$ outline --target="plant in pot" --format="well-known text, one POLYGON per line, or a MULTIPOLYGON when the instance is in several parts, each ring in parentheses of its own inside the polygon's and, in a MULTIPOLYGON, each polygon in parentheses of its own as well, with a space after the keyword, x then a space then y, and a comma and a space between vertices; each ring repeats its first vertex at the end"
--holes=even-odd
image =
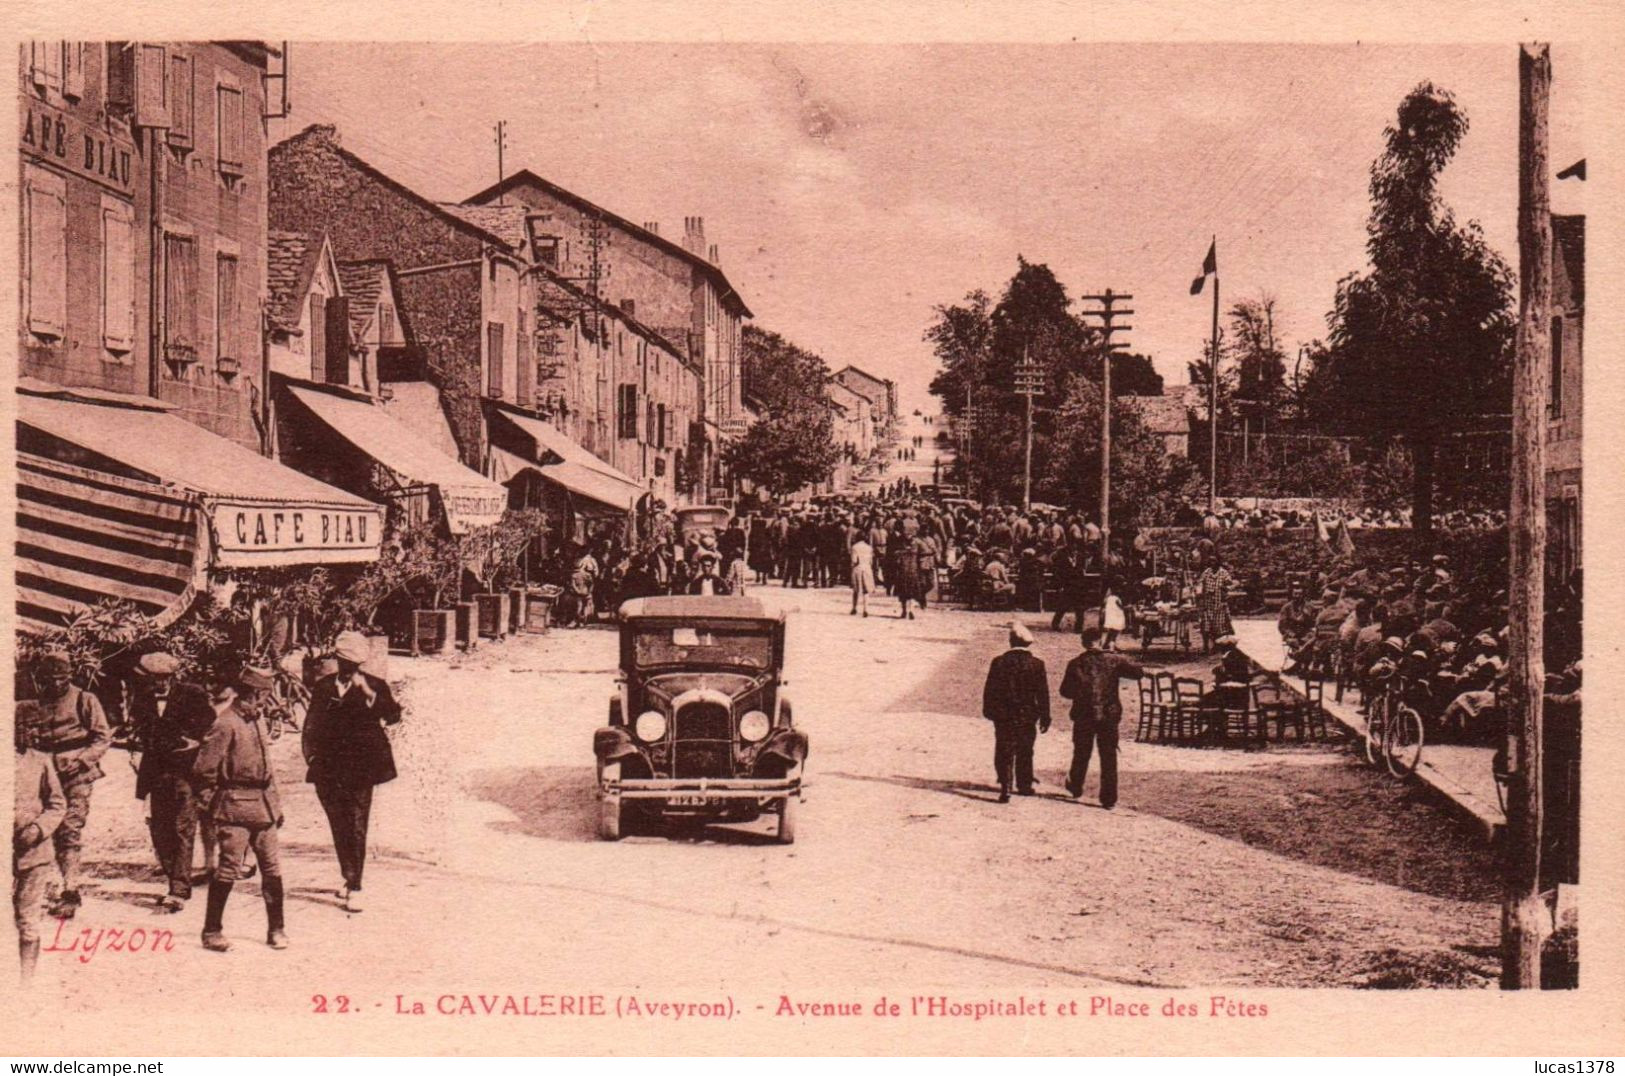
POLYGON ((533 539, 546 530, 546 515, 534 509, 509 509, 497 524, 476 529, 463 536, 460 546, 460 559, 474 573, 480 589, 474 596, 478 609, 480 634, 500 638, 508 633, 511 596, 502 588, 513 579, 518 560, 533 539))

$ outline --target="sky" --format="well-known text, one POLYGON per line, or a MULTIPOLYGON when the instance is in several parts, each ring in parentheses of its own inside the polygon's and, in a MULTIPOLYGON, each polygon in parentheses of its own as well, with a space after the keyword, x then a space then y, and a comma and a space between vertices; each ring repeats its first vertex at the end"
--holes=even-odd
MULTIPOLYGON (((389 175, 436 200, 462 200, 497 179, 494 122, 507 120, 506 170, 527 168, 635 222, 659 221, 663 235, 680 236, 683 217, 700 215, 726 274, 754 312, 755 322, 823 355, 833 371, 850 362, 899 383, 903 411, 936 409, 926 390, 936 362, 922 336, 934 309, 980 287, 996 297, 1022 257, 1049 265, 1071 295, 1111 290, 1134 295, 1127 340, 1175 384, 1209 332, 1212 291, 1192 298, 1188 288, 1215 236, 1223 302, 1268 293, 1277 299, 1277 330, 1292 357, 1300 343, 1323 335, 1338 279, 1364 267, 1369 168, 1401 98, 1423 80, 1454 92, 1472 125, 1440 188, 1459 220, 1478 219, 1491 246, 1516 266, 1517 52, 1514 46, 1305 45, 323 44, 292 44, 291 117, 271 125, 274 140, 319 122, 337 124, 342 143, 389 175)), ((1578 55, 1554 45, 1551 152, 1554 169, 1582 158, 1578 55)), ((1571 180, 1552 185, 1554 211, 1583 212, 1584 184, 1571 180)))

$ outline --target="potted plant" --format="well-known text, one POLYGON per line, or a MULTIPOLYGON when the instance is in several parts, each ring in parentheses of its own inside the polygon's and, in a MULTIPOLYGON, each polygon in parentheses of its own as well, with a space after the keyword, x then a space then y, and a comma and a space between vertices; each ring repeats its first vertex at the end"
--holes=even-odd
POLYGON ((461 559, 471 567, 480 588, 473 597, 478 611, 479 634, 494 638, 503 638, 510 631, 512 595, 500 588, 505 579, 509 578, 519 558, 532 539, 545 530, 545 515, 534 509, 513 510, 509 509, 498 523, 472 531, 463 538, 461 559))

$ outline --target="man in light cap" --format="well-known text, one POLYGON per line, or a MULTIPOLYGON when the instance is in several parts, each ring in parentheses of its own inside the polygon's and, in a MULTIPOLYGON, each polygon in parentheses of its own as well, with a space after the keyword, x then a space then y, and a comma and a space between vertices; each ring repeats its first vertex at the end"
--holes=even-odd
POLYGON ((274 949, 286 948, 283 880, 280 872, 278 830, 284 821, 269 755, 267 734, 260 716, 274 679, 271 671, 245 667, 225 693, 226 703, 203 740, 192 769, 192 780, 215 827, 219 844, 217 868, 210 879, 202 941, 205 948, 222 953, 231 947, 223 932, 223 912, 235 883, 249 876, 247 857, 251 848, 258 863, 267 916, 267 944, 274 949))
POLYGON ((991 661, 984 687, 983 716, 995 724, 995 751, 994 762, 999 788, 999 803, 1009 803, 1012 783, 1018 795, 1034 795, 1033 751, 1037 732, 1047 731, 1051 723, 1047 675, 1044 662, 1030 652, 1033 636, 1023 623, 1011 622, 1008 635, 1009 649, 991 661))
POLYGON ((111 731, 98 698, 72 684, 71 658, 65 651, 53 651, 43 656, 35 673, 37 698, 19 703, 16 719, 28 745, 51 756, 66 802, 66 813, 52 835, 58 869, 62 877, 62 890, 50 913, 60 918, 72 918, 81 903, 79 887, 83 831, 87 822, 94 783, 104 775, 99 762, 111 745, 111 731))
POLYGON ((307 779, 314 786, 330 825, 344 886, 337 893, 351 913, 362 911, 362 881, 374 787, 397 777, 392 751, 384 726, 398 723, 402 712, 386 682, 360 669, 371 653, 367 638, 356 632, 344 632, 337 637, 334 653, 338 666, 337 672, 320 680, 313 690, 303 734, 303 754, 308 766, 307 779))
POLYGON ((174 682, 180 663, 170 653, 152 652, 140 658, 131 708, 136 743, 141 753, 134 795, 149 802, 149 829, 155 853, 168 881, 168 892, 159 905, 166 911, 179 912, 191 895, 191 868, 199 819, 190 779, 199 746, 214 724, 217 716, 207 692, 197 685, 174 682))

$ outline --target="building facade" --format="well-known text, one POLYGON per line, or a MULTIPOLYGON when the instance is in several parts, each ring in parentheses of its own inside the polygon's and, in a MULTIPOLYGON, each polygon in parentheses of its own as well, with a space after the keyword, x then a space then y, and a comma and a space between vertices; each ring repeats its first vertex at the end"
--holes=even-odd
POLYGON ((892 436, 896 429, 897 417, 897 392, 895 382, 881 378, 849 364, 831 376, 834 381, 868 400, 871 404, 876 443, 882 443, 892 436))
POLYGON ((273 50, 255 42, 46 42, 22 46, 19 73, 21 186, 19 372, 54 384, 157 397, 188 421, 254 450, 264 448, 261 310, 266 235, 266 71, 273 50))

